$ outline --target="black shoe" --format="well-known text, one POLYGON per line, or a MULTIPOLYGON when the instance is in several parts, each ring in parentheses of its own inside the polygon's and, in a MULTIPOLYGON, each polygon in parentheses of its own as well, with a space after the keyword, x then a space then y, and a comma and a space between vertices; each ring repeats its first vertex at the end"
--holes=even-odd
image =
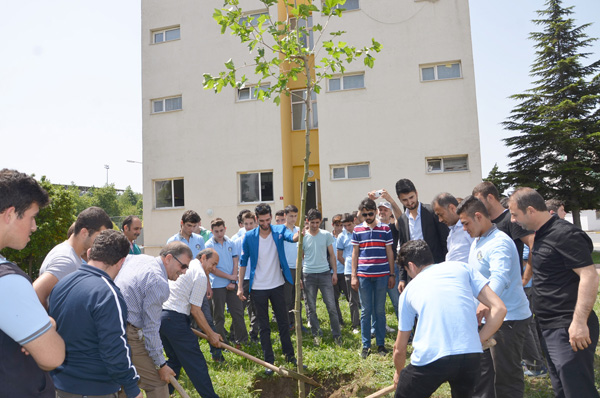
POLYGON ((226 363, 226 361, 224 357, 224 356, 221 355, 220 357, 213 357, 213 361, 217 363, 222 364, 226 363))
POLYGON ((363 348, 361 353, 361 357, 362 359, 366 359, 371 353, 371 352, 370 348, 363 348))
POLYGON ((266 376, 271 376, 275 373, 274 372, 272 369, 268 368, 264 370, 264 372, 266 376))
POLYGON ((378 349, 378 354, 384 356, 388 354, 389 352, 390 351, 386 349, 385 346, 379 346, 378 349))
MULTIPOLYGON (((290 364, 294 365, 294 367, 298 367, 297 360, 295 357, 290 357, 292 358, 287 358, 286 361, 290 364)), ((307 370, 307 366, 303 364, 303 369, 307 370)))

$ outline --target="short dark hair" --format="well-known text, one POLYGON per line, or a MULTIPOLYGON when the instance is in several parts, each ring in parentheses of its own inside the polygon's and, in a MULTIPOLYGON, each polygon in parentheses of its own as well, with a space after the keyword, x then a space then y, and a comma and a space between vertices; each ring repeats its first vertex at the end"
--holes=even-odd
POLYGON ((341 223, 342 221, 343 215, 341 214, 337 214, 333 216, 331 221, 333 225, 334 224, 337 222, 341 223))
POLYGON ((400 196, 400 194, 407 194, 411 192, 416 192, 416 188, 412 181, 408 179, 401 179, 399 180, 398 180, 395 187, 396 189, 397 196, 400 196))
POLYGON ((344 213, 343 217, 342 218, 342 223, 352 222, 353 224, 355 216, 350 213, 344 213))
POLYGON ((365 209, 370 210, 377 210, 377 206, 375 201, 369 198, 364 198, 360 203, 358 207, 359 210, 361 211, 365 209))
POLYGON ((130 249, 130 245, 129 241, 122 232, 110 229, 108 229, 101 232, 97 237, 93 243, 89 253, 88 259, 98 261, 111 266, 115 264, 128 255, 130 249))
POLYGON ((407 268, 410 261, 420 268, 434 263, 433 255, 427 243, 423 240, 419 239, 420 240, 412 240, 403 244, 400 249, 398 262, 402 266, 407 268))
POLYGON ((275 214, 276 218, 278 216, 282 217, 280 216, 285 216, 285 212, 284 210, 280 210, 276 212, 275 214))
POLYGON ((205 255, 207 260, 211 258, 215 252, 214 249, 210 248, 206 248, 202 250, 197 254, 196 259, 200 260, 202 256, 204 256, 205 255))
POLYGON ((527 187, 521 187, 516 189, 513 193, 510 198, 511 202, 516 203, 518 208, 524 213, 530 206, 537 211, 543 212, 548 211, 546 203, 541 195, 535 190, 531 188, 527 187))
POLYGON ((480 194, 487 199, 488 195, 492 195, 497 201, 500 201, 500 197, 499 192, 495 185, 488 181, 483 181, 473 188, 472 195, 480 194))
POLYGON ((169 242, 165 247, 160 250, 159 256, 163 258, 170 254, 173 256, 179 256, 183 254, 187 254, 190 258, 194 258, 192 252, 188 245, 182 242, 178 241, 169 242))
POLYGON ((548 211, 552 211, 556 213, 558 212, 559 208, 564 206, 565 205, 563 201, 559 199, 555 198, 554 198, 547 200, 545 203, 548 211))
POLYGON ((237 218, 238 224, 238 225, 243 224, 243 219, 245 214, 250 212, 250 210, 246 209, 239 211, 237 218))
POLYGON ((243 225, 243 220, 246 219, 254 219, 252 220, 256 221, 256 217, 254 213, 250 211, 245 212, 242 217, 242 222, 241 222, 243 225))
POLYGON ((216 227, 222 226, 225 227, 225 223, 223 219, 221 218, 216 218, 211 221, 211 230, 216 227))
POLYGON ((290 213, 298 213, 298 209, 295 205, 291 204, 287 206, 286 206, 284 210, 284 211, 286 215, 290 213))
POLYGON ((268 204, 264 203, 260 203, 260 204, 256 206, 255 211, 257 217, 263 215, 267 215, 265 214, 271 215, 271 208, 268 204))
POLYGON ((15 212, 19 218, 22 218, 25 212, 35 203, 41 208, 47 206, 50 201, 48 194, 33 177, 15 170, 3 168, 0 172, 0 213, 11 207, 15 207, 15 212))
POLYGON ((487 210, 483 202, 473 195, 470 195, 465 198, 461 202, 457 208, 457 215, 464 213, 469 217, 473 218, 476 212, 478 212, 485 216, 486 218, 490 218, 487 210))
POLYGON ((130 228, 132 223, 134 219, 139 219, 139 217, 131 215, 125 218, 122 223, 122 231, 124 231, 124 227, 127 226, 130 228))
POLYGON ((308 221, 319 219, 322 220, 322 214, 318 209, 314 209, 314 208, 309 210, 306 217, 308 221))
POLYGON ((198 223, 202 220, 201 219, 199 215, 196 211, 192 210, 187 210, 187 211, 183 213, 181 220, 184 224, 187 223, 198 223))
POLYGON ((457 207, 458 206, 458 202, 456 198, 451 194, 447 192, 437 194, 432 201, 432 206, 433 208, 437 202, 438 207, 439 206, 447 209, 450 204, 451 204, 457 207))
POLYGON ((74 234, 78 235, 83 228, 87 229, 88 233, 91 235, 98 231, 100 231, 103 227, 107 229, 113 229, 113 224, 107 213, 101 207, 92 206, 82 211, 78 216, 75 222, 74 230, 74 234))

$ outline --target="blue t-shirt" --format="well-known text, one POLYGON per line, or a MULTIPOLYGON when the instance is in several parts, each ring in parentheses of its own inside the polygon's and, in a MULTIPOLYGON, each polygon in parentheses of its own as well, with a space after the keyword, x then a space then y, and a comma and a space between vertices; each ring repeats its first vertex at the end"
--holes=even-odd
POLYGON ((308 232, 304 235, 303 244, 304 257, 303 266, 303 271, 305 274, 326 272, 330 270, 329 263, 327 259, 327 255, 328 247, 334 243, 334 236, 328 231, 320 229, 314 237, 308 232))
MULTIPOLYGON (((298 242, 290 242, 284 241, 284 246, 285 254, 288 265, 290 269, 296 269, 297 256, 298 246, 298 242)), ((294 234, 299 231, 299 227, 295 226, 294 225, 294 229, 290 232, 294 234)))
POLYGON ((502 299, 507 309, 505 320, 524 320, 531 316, 531 312, 529 308, 529 303, 523 290, 521 274, 521 264, 515 243, 507 234, 501 231, 494 225, 487 233, 474 241, 469 254, 469 265, 478 271, 489 280, 491 289, 502 299))
POLYGON ((478 332, 478 324, 476 316, 476 303, 474 299, 489 282, 478 272, 463 262, 450 261, 431 265, 420 272, 405 288, 399 299, 399 323, 398 327, 400 331, 411 331, 418 316, 418 320, 412 346, 411 363, 415 366, 423 366, 443 357, 451 355, 474 353, 481 353, 482 349, 478 332))
MULTIPOLYGON (((239 258, 238 245, 225 236, 223 244, 220 244, 215 241, 214 237, 208 240, 206 244, 206 248, 211 248, 215 250, 219 256, 219 261, 216 268, 227 274, 232 274, 234 266, 233 258, 239 258)), ((238 278, 227 279, 216 276, 211 273, 209 276, 212 289, 213 288, 224 288, 229 284, 231 280, 235 280, 238 278)))
POLYGON ((351 275, 352 269, 352 253, 354 247, 351 242, 352 238, 352 234, 348 232, 344 229, 337 239, 336 244, 337 250, 342 250, 343 252, 342 254, 345 260, 344 267, 344 275, 351 275))
POLYGON ((188 245, 192 252, 192 259, 196 258, 199 252, 205 248, 205 242, 202 236, 198 234, 192 233, 190 237, 189 241, 183 237, 180 233, 177 233, 167 240, 167 244, 173 241, 179 241, 184 243, 188 245))

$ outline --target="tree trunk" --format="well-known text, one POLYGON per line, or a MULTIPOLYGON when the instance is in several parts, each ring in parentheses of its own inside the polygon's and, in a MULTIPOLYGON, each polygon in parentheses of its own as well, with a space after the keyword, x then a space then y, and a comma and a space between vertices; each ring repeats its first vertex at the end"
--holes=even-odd
MULTIPOLYGON (((299 233, 297 258, 296 277, 295 291, 296 295, 295 310, 295 326, 297 342, 297 372, 303 375, 302 333, 301 304, 301 291, 300 287, 302 278, 303 250, 303 242, 306 211, 306 204, 307 184, 309 167, 310 151, 310 132, 311 100, 312 88, 310 78, 310 68, 308 62, 308 57, 303 57, 307 82, 305 103, 306 107, 305 118, 305 151, 303 181, 302 185, 299 233)), ((298 394, 299 398, 304 398, 306 393, 304 381, 298 380, 298 394)))
POLYGON ((573 220, 573 224, 578 227, 581 228, 581 218, 580 209, 578 208, 573 208, 571 211, 573 220))

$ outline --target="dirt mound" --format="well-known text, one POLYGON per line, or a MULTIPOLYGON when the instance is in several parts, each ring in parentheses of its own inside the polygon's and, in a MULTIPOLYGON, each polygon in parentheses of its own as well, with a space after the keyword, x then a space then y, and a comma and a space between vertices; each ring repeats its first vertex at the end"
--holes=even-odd
MULTIPOLYGON (((341 375, 328 375, 324 377, 320 377, 317 375, 307 375, 322 384, 322 388, 316 387, 306 384, 306 395, 315 398, 349 398, 353 397, 366 396, 377 390, 360 384, 360 380, 353 380, 355 375, 347 374, 341 375)), ((258 392, 261 398, 291 398, 297 396, 297 383, 294 379, 281 377, 271 377, 267 378, 260 378, 255 381, 253 386, 254 390, 258 392)))

